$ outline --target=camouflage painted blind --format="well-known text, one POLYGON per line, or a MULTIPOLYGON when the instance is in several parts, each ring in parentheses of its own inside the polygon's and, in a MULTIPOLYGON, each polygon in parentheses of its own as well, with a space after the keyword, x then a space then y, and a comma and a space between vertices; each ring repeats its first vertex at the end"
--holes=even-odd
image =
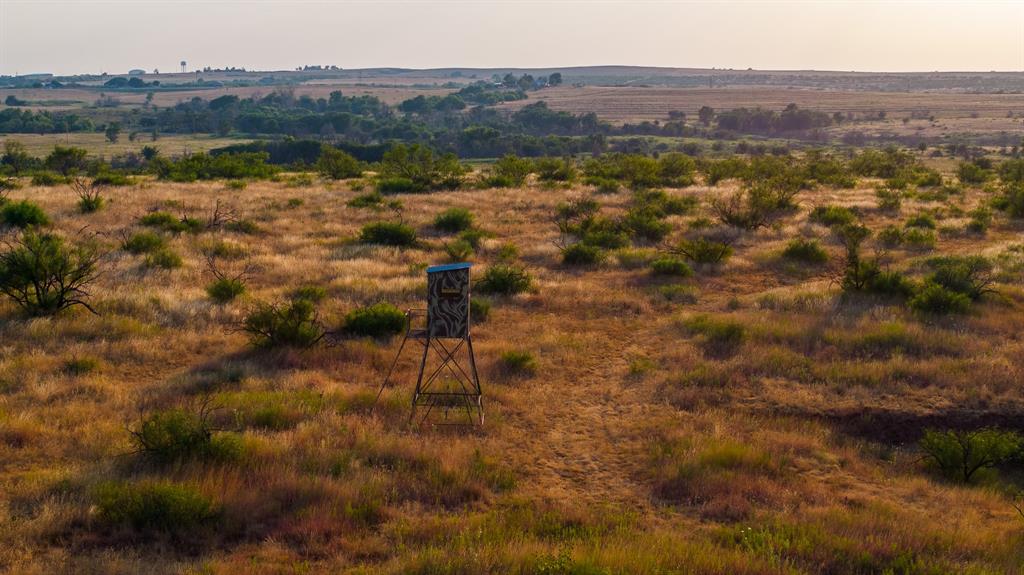
POLYGON ((431 337, 450 338, 467 338, 469 333, 470 313, 469 299, 470 295, 470 263, 462 263, 431 267, 427 269, 428 279, 428 306, 427 316, 428 332, 431 337))

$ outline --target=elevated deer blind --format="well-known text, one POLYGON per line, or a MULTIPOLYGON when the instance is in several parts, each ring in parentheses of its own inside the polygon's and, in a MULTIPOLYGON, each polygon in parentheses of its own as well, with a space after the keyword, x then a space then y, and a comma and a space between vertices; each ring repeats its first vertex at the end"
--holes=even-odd
POLYGON ((378 398, 390 382, 403 351, 409 340, 421 342, 423 347, 416 384, 413 395, 409 422, 440 424, 483 424, 482 396, 470 331, 470 263, 431 266, 427 270, 427 306, 424 319, 423 310, 410 309, 406 312, 407 330, 399 349, 378 394, 378 398), (462 356, 466 365, 458 359, 462 356))

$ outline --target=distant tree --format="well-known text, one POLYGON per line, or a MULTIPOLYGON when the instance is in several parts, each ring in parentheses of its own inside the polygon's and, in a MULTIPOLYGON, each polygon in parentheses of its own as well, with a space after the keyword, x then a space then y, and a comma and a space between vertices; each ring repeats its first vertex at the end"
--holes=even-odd
POLYGON ((112 143, 116 143, 119 138, 121 130, 120 124, 116 122, 112 122, 107 125, 104 133, 107 140, 112 143))
POLYGON ((529 74, 523 74, 517 82, 518 87, 522 90, 529 90, 534 86, 535 80, 533 76, 529 74))
POLYGON ((4 153, 0 160, 0 165, 9 166, 15 175, 30 169, 38 161, 30 155, 24 145, 20 142, 12 140, 6 140, 4 143, 4 153))
POLYGON ((509 73, 504 76, 502 82, 504 86, 510 88, 514 88, 518 86, 518 81, 512 73, 509 73))
POLYGON ((84 169, 86 162, 87 150, 75 147, 65 147, 57 145, 44 161, 47 168, 58 172, 64 175, 70 174, 79 170, 84 169))
POLYGON ((148 145, 142 147, 141 153, 145 160, 150 161, 157 157, 159 153, 159 149, 154 146, 148 145))
POLYGON ((556 86, 561 85, 563 81, 562 76, 560 72, 556 72, 549 75, 548 80, 548 84, 551 86, 556 86))
POLYGON ((713 108, 705 105, 700 108, 698 112, 698 118, 705 126, 710 125, 710 123, 714 117, 715 113, 713 108))
POLYGON ((5 100, 5 105, 14 107, 19 106, 23 106, 27 104, 27 102, 23 100, 18 99, 14 94, 7 96, 5 100))

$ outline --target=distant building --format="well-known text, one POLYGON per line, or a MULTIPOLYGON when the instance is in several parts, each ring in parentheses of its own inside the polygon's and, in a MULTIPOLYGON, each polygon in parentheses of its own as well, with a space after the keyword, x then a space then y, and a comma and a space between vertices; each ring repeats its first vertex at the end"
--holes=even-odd
POLYGON ((145 70, 141 69, 130 69, 128 73, 129 76, 140 76, 145 74, 145 70))

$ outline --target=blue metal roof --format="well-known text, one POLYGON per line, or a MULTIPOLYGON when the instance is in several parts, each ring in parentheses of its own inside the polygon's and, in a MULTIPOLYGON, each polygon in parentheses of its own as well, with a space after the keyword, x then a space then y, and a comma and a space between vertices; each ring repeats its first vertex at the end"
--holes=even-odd
POLYGON ((457 263, 433 266, 427 268, 426 271, 427 273, 431 273, 447 271, 470 268, 472 264, 468 262, 463 262, 461 263, 457 263))

